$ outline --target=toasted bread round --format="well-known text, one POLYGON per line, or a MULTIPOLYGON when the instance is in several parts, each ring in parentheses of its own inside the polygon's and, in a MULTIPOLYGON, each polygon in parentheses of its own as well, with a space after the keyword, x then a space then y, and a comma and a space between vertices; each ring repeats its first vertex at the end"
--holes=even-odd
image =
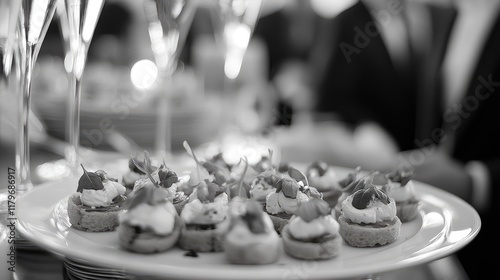
POLYGON ((82 204, 79 193, 75 193, 68 198, 68 214, 70 223, 74 228, 85 231, 98 232, 113 231, 119 225, 118 214, 122 211, 122 207, 117 205, 116 206, 106 207, 102 209, 89 207, 82 204))
POLYGON ((288 225, 286 225, 283 230, 281 235, 282 237, 285 252, 289 255, 295 258, 309 260, 313 260, 330 259, 338 256, 341 249, 342 240, 341 236, 337 235, 333 235, 327 236, 320 242, 306 242, 299 240, 293 238, 290 233, 288 225))
POLYGON ((134 252, 146 254, 156 253, 166 251, 175 245, 179 238, 182 225, 183 224, 178 216, 175 218, 174 231, 167 235, 159 235, 149 230, 138 230, 138 228, 127 223, 122 223, 118 226, 117 230, 121 247, 127 250, 134 252))
POLYGON ((211 227, 198 226, 190 225, 183 225, 181 229, 181 233, 178 241, 178 245, 181 249, 198 252, 220 252, 224 250, 224 240, 225 234, 227 230, 227 224, 226 220, 211 227))
POLYGON ((394 219, 391 223, 385 226, 373 226, 369 224, 365 224, 361 225, 356 223, 352 223, 341 214, 338 219, 340 228, 339 231, 343 239, 350 245, 354 247, 372 247, 385 245, 393 242, 398 239, 400 234, 401 222, 399 218, 394 219))
POLYGON ((419 209, 420 201, 416 200, 409 200, 411 201, 403 202, 397 202, 396 205, 397 211, 397 215, 401 221, 402 222, 408 222, 413 220, 417 217, 419 213, 419 209))
POLYGON ((270 236, 263 242, 240 242, 232 240, 226 240, 224 244, 224 249, 228 262, 235 264, 252 264, 256 265, 261 264, 270 264, 276 262, 279 258, 281 254, 282 242, 276 234, 274 236, 270 236))

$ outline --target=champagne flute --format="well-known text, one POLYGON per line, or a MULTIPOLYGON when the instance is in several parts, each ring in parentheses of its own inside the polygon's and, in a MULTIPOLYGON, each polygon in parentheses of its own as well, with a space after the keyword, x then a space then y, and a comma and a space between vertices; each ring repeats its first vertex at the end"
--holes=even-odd
MULTIPOLYGON (((20 8, 21 0, 0 0, 0 85, 0 110, 0 114, 4 113, 4 105, 9 107, 9 100, 16 100, 12 97, 10 78, 16 26, 20 8)), ((13 279, 14 275, 8 269, 8 264, 9 258, 7 254, 11 251, 11 245, 7 235, 2 233, 8 233, 8 219, 13 217, 12 212, 9 213, 9 190, 7 187, 1 188, 0 199, 0 264, 0 279, 13 279)), ((8 185, 15 181, 15 175, 9 168, 8 173, 8 185)))
POLYGON ((148 30, 152 49, 159 75, 159 81, 163 83, 162 88, 166 91, 160 97, 160 101, 158 107, 158 112, 156 148, 157 155, 160 159, 171 155, 171 116, 169 100, 170 95, 169 90, 172 76, 177 68, 178 60, 184 44, 193 19, 195 9, 193 0, 144 0, 144 9, 148 25, 148 30))
POLYGON ((11 71, 12 67, 16 33, 16 30, 21 2, 21 0, 0 0, 0 64, 1 62, 0 71, 0 112, 2 115, 2 120, 4 112, 6 115, 6 119, 10 119, 10 123, 14 124, 16 120, 12 120, 9 113, 12 112, 12 101, 17 99, 14 98, 16 88, 12 87, 17 83, 12 83, 12 78, 11 71))
MULTIPOLYGON (((219 134, 219 141, 224 142, 226 136, 234 127, 234 107, 237 90, 236 79, 239 76, 244 56, 246 52, 257 21, 259 17, 262 0, 215 0, 215 5, 212 6, 212 14, 214 29, 216 33, 216 39, 222 47, 224 58, 224 84, 223 93, 221 98, 222 110, 223 111, 219 134)), ((219 143, 223 146, 225 144, 219 143)))
POLYGON ((214 12, 216 21, 214 25, 219 35, 215 37, 222 43, 224 54, 224 74, 228 79, 233 80, 237 78, 240 72, 243 60, 260 13, 260 9, 262 4, 262 0, 217 0, 217 6, 214 12))
POLYGON ((21 99, 19 111, 19 118, 21 127, 18 132, 18 142, 16 148, 16 165, 19 177, 17 191, 20 194, 29 190, 33 187, 30 176, 29 121, 31 94, 31 84, 33 69, 40 49, 46 33, 54 14, 56 6, 56 0, 22 0, 18 24, 18 45, 21 80, 21 99))
POLYGON ((2 84, 2 86, 7 86, 7 80, 11 70, 13 53, 15 32, 20 8, 21 2, 20 0, 0 0, 0 58, 1 62, 0 75, 0 81, 2 84))
POLYGON ((71 86, 72 92, 69 98, 69 114, 68 118, 69 122, 69 131, 68 136, 70 144, 65 152, 66 159, 73 174, 76 174, 81 160, 79 151, 80 141, 80 113, 81 87, 82 77, 86 66, 88 50, 98 21, 104 4, 104 0, 59 0, 58 10, 58 14, 65 51, 65 68, 70 74, 71 86))

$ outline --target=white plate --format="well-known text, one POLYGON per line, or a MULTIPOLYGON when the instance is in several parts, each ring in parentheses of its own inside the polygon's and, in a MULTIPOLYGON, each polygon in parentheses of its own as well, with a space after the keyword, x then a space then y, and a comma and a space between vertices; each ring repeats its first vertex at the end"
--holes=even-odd
MULTIPOLYGON (((29 193, 18 198, 17 207, 18 229, 23 236, 42 247, 64 256, 92 262, 99 266, 107 266, 128 271, 133 274, 139 275, 183 279, 331 279, 358 277, 410 267, 429 262, 450 255, 468 244, 479 232, 481 223, 478 213, 466 202, 444 191, 416 181, 416 189, 422 201, 420 215, 416 220, 402 225, 400 238, 395 242, 381 247, 371 248, 353 248, 344 243, 340 254, 337 258, 325 261, 304 261, 291 258, 284 253, 275 264, 256 266, 234 265, 227 262, 223 253, 201 253, 196 257, 185 256, 185 251, 175 248, 163 253, 148 255, 135 254, 120 249, 116 232, 98 233, 84 232, 71 228, 67 217, 66 204, 67 197, 76 191, 76 178, 40 185, 29 193)), ((342 177, 347 170, 339 169, 342 177)))

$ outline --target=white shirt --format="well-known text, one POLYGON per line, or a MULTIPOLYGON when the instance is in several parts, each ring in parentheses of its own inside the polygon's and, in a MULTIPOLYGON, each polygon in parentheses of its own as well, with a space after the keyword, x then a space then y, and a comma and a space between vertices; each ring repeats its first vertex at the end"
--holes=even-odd
POLYGON ((423 52, 427 48, 431 32, 430 25, 430 21, 428 12, 420 2, 416 2, 404 0, 364 0, 363 2, 367 7, 377 24, 378 30, 383 41, 396 68, 401 64, 408 63, 408 59, 410 55, 410 47, 417 52, 423 52))
POLYGON ((375 20, 380 35, 388 51, 392 61, 396 65, 405 61, 409 55, 408 36, 407 31, 402 13, 402 3, 398 4, 396 9, 389 7, 391 1, 385 0, 367 0, 362 2, 365 4, 375 20))

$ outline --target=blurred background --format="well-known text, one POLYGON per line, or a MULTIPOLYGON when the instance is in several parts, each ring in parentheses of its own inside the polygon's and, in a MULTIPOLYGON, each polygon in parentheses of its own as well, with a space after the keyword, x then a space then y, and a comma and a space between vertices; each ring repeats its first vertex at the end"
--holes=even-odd
MULTIPOLYGON (((222 148, 232 152, 234 159, 245 153, 265 152, 271 147, 281 162, 310 162, 322 159, 330 164, 348 167, 362 166, 365 170, 392 170, 400 163, 405 151, 442 143, 435 130, 441 127, 443 110, 457 102, 440 96, 436 92, 461 92, 481 52, 471 50, 470 61, 452 46, 466 46, 467 41, 452 32, 459 9, 472 9, 460 26, 470 26, 469 34, 478 34, 473 41, 479 44, 463 50, 480 49, 495 22, 499 2, 484 0, 472 8, 463 0, 410 1, 384 0, 264 0, 244 54, 241 70, 235 78, 228 79, 224 66, 224 53, 209 1, 198 0, 196 13, 179 57, 179 64, 168 85, 155 82, 158 76, 142 0, 106 0, 91 43, 82 85, 80 141, 83 156, 111 153, 127 157, 145 150, 154 150, 157 145, 158 105, 164 93, 168 90, 171 147, 174 154, 184 154, 183 141, 210 154, 222 148)), ((64 176, 64 170, 58 169, 57 160, 63 159, 68 143, 68 93, 71 85, 65 68, 65 50, 56 13, 44 39, 34 71, 32 90, 32 114, 30 124, 32 181, 37 184, 64 176)), ((16 132, 18 128, 16 94, 1 92, 0 183, 7 182, 5 169, 15 166, 15 150, 16 132)), ((421 279, 468 279, 454 255, 450 260, 426 267, 424 272, 411 272, 421 279)), ((387 278, 396 279, 401 274, 387 274, 387 278)), ((415 154, 406 154, 405 158, 410 161, 415 154)))

